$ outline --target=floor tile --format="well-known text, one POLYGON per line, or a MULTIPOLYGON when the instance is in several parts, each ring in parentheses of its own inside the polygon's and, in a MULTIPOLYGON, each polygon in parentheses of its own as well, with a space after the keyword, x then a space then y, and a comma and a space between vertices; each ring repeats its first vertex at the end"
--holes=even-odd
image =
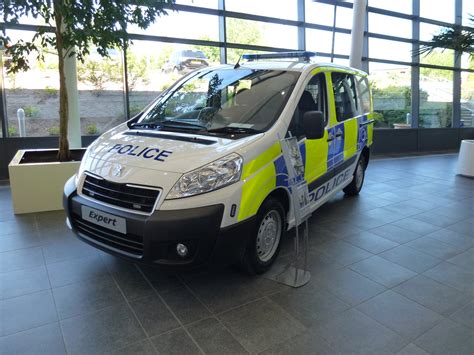
POLYGON ((320 251, 336 261, 340 264, 346 266, 354 263, 361 260, 369 257, 373 255, 373 254, 344 241, 331 241, 316 247, 320 251))
POLYGON ((466 235, 470 237, 474 237, 474 222, 465 221, 461 221, 450 225, 445 228, 451 230, 452 230, 466 235))
POLYGON ((53 354, 55 355, 66 354, 63 340, 60 328, 58 323, 53 323, 3 337, 0 337, 0 353, 5 354, 53 354))
POLYGON ((242 346, 222 324, 215 318, 209 318, 193 324, 188 327, 188 331, 203 351, 207 354, 249 354, 242 346))
POLYGON ((3 236, 14 234, 28 234, 37 233, 37 229, 35 220, 34 216, 27 216, 18 218, 14 220, 0 221, 0 228, 3 236))
POLYGON ((198 321, 210 317, 211 313, 204 306, 185 286, 173 289, 162 293, 161 295, 165 302, 182 324, 186 324, 198 321))
POLYGON ((429 269, 442 262, 442 260, 430 255, 424 253, 412 248, 408 247, 404 245, 399 246, 379 254, 377 255, 390 261, 402 266, 417 273, 421 273, 429 269))
POLYGON ((289 340, 280 344, 276 344, 262 352, 261 354, 269 355, 273 354, 278 355, 311 354, 334 354, 335 350, 330 347, 328 343, 315 332, 308 331, 289 340))
POLYGON ((418 346, 431 354, 438 354, 442 355, 449 354, 462 354, 471 355, 474 348, 474 332, 467 328, 452 321, 446 319, 424 334, 414 342, 418 346))
POLYGON ((168 290, 182 286, 182 283, 176 274, 172 272, 166 272, 160 269, 152 267, 146 266, 142 266, 138 266, 138 267, 144 275, 148 281, 153 287, 156 291, 160 292, 164 292, 168 290))
POLYGON ((278 343, 291 338, 305 331, 305 327, 274 303, 267 299, 262 299, 224 313, 218 316, 224 324, 247 350, 253 353, 262 351, 278 343))
POLYGON ((136 266, 135 264, 112 256, 107 255, 105 261, 104 257, 105 254, 101 256, 105 263, 109 271, 126 298, 129 300, 133 300, 150 296, 155 293, 155 291, 148 280, 144 276, 136 266))
POLYGON ((449 259, 447 261, 467 270, 474 270, 474 248, 472 248, 468 250, 449 259))
POLYGON ((317 334, 324 338, 335 351, 336 353, 347 354, 383 354, 396 352, 404 347, 408 342, 396 333, 355 309, 351 309, 334 317, 331 321, 317 329, 317 334))
POLYGON ((44 260, 42 251, 41 247, 30 248, 17 250, 6 252, 0 254, 0 273, 32 268, 44 265, 44 260))
POLYGON ((415 240, 405 244, 407 246, 415 249, 443 260, 448 259, 460 253, 464 250, 446 243, 440 241, 436 239, 432 238, 426 236, 415 240))
POLYGON ((368 231, 362 232, 345 237, 345 241, 346 241, 360 248, 372 253, 377 254, 389 249, 393 248, 399 245, 399 244, 381 237, 375 234, 368 231))
POLYGON ((50 244, 43 247, 43 251, 45 259, 47 264, 66 260, 76 258, 94 255, 98 255, 97 249, 77 239, 71 239, 66 241, 58 243, 50 244))
POLYGON ((132 301, 130 305, 135 313, 146 332, 149 337, 157 335, 178 328, 180 325, 174 316, 157 295, 153 295, 146 298, 132 301))
POLYGON ((120 349, 114 349, 106 354, 115 355, 157 355, 158 353, 149 339, 143 340, 124 347, 120 349))
POLYGON ((58 320, 52 295, 50 290, 35 293, 0 301, 0 336, 12 334, 51 323, 56 322, 58 320))
POLYGON ((414 272, 378 256, 374 256, 364 260, 350 266, 351 269, 366 277, 387 287, 390 288, 405 281, 410 278, 416 275, 414 272))
POLYGON ((329 222, 320 223, 321 227, 325 228, 331 232, 336 235, 337 238, 342 238, 348 235, 362 231, 363 230, 357 227, 352 224, 344 222, 338 223, 334 221, 327 221, 329 222))
POLYGON ((356 305, 376 295, 385 291, 385 287, 351 270, 345 269, 323 273, 312 281, 317 285, 328 290, 333 293, 343 301, 351 305, 356 305))
POLYGON ((422 275, 419 275, 397 286, 393 290, 403 295, 440 314, 447 316, 451 314, 469 302, 470 297, 469 295, 451 287, 433 280, 422 275))
POLYGON ((421 235, 417 233, 409 231, 393 224, 386 224, 386 225, 376 228, 369 230, 373 233, 391 241, 397 243, 401 244, 406 243, 413 240, 421 237, 421 235))
POLYGON ((150 338, 153 344, 160 354, 178 355, 182 355, 184 354, 188 355, 201 354, 200 350, 194 342, 189 336, 183 329, 179 329, 157 336, 150 338))
POLYGON ((446 262, 444 262, 425 272, 424 271, 424 275, 429 277, 442 283, 449 285, 458 289, 459 290, 473 294, 474 294, 474 271, 465 270, 457 266, 446 262))
POLYGON ((466 249, 470 248, 474 246, 474 238, 465 235, 448 229, 441 229, 425 236, 436 239, 447 244, 449 244, 460 249, 466 249))
POLYGON ((15 233, 17 234, 2 235, 1 238, 0 248, 0 252, 5 252, 12 251, 29 248, 38 247, 43 246, 37 234, 35 233, 15 233))
POLYGON ((404 347, 403 349, 396 353, 396 355, 429 355, 429 353, 428 353, 422 349, 412 343, 411 343, 404 347))
POLYGON ((75 258, 64 261, 48 264, 47 267, 52 287, 55 288, 80 281, 90 279, 100 278, 109 274, 101 258, 97 255, 75 258))
POLYGON ((472 329, 474 329, 474 301, 472 301, 466 305, 450 316, 451 319, 458 323, 471 328, 472 329))
POLYGON ((94 312, 118 304, 125 304, 125 300, 114 282, 110 276, 103 276, 103 277, 87 280, 80 281, 72 284, 53 289, 53 294, 60 319, 64 319, 70 317, 80 315, 89 312, 94 312))
POLYGON ((271 300, 277 304, 296 319, 302 323, 305 327, 313 327, 322 323, 330 319, 335 315, 350 308, 350 306, 327 291, 318 287, 313 282, 303 287, 296 289, 292 289, 282 292, 270 296, 271 300))
POLYGON ((356 307, 357 309, 404 337, 404 338, 414 340, 441 320, 442 316, 405 297, 390 290, 377 296, 356 307))
POLYGON ((443 228, 448 226, 458 221, 456 219, 460 220, 464 218, 462 217, 447 216, 440 214, 436 213, 432 211, 429 211, 413 216, 414 219, 417 219, 431 224, 443 228))
POLYGON ((248 275, 238 274, 234 274, 230 272, 216 273, 188 274, 188 278, 184 280, 201 302, 203 302, 210 311, 214 313, 219 313, 244 304, 262 297, 258 284, 253 281, 248 275))
POLYGON ((145 338, 144 332, 130 310, 126 306, 121 305, 110 307, 106 309, 93 313, 86 314, 61 321, 61 326, 68 354, 85 354, 109 352, 139 341, 145 338))
POLYGON ((5 299, 15 297, 40 291, 49 289, 51 288, 47 272, 45 266, 35 267, 35 268, 13 271, 6 273, 0 273, 0 299, 5 299))
POLYGON ((426 222, 421 220, 409 217, 392 223, 394 225, 404 229, 421 235, 425 235, 433 232, 442 228, 426 222))

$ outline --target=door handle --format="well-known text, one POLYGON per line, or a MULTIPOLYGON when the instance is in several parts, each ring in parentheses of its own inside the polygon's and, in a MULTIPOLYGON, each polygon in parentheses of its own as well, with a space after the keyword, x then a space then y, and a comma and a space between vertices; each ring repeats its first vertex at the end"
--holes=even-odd
POLYGON ((343 133, 341 132, 337 133, 336 133, 335 137, 339 137, 343 136, 343 133))
POLYGON ((327 143, 328 142, 330 142, 334 140, 335 138, 335 136, 333 135, 328 135, 327 143))

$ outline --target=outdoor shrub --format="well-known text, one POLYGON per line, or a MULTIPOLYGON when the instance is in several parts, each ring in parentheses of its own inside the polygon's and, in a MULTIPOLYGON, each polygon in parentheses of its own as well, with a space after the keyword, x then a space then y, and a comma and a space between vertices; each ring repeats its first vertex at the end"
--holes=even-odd
POLYGON ((86 126, 86 133, 89 135, 96 135, 100 132, 95 124, 91 124, 86 126))
POLYGON ((144 106, 139 104, 133 103, 135 104, 131 104, 129 110, 130 117, 133 117, 142 111, 143 107, 144 106))
POLYGON ((50 136, 58 136, 59 134, 59 127, 57 126, 53 126, 47 129, 47 130, 50 136))
POLYGON ((28 106, 23 107, 23 109, 25 113, 25 117, 32 118, 37 117, 40 111, 37 107, 30 105, 26 105, 28 106))
POLYGON ((17 135, 17 131, 16 127, 12 126, 9 126, 8 129, 8 134, 11 138, 11 136, 15 136, 17 135))
POLYGON ((51 98, 56 97, 58 93, 58 89, 49 86, 46 86, 45 90, 44 88, 45 95, 46 93, 47 98, 51 98))

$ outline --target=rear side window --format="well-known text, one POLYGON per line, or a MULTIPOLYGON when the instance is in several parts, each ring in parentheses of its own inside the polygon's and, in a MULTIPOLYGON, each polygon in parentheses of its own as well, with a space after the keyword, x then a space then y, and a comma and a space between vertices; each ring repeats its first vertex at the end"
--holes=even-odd
POLYGON ((367 78, 365 77, 356 77, 358 88, 359 97, 360 101, 361 113, 364 114, 370 113, 371 108, 370 101, 370 91, 367 78))
POLYGON ((356 86, 354 76, 350 74, 344 73, 335 72, 331 74, 332 76, 332 81, 334 93, 336 112, 336 116, 338 121, 343 121, 354 117, 358 115, 359 109, 356 86))

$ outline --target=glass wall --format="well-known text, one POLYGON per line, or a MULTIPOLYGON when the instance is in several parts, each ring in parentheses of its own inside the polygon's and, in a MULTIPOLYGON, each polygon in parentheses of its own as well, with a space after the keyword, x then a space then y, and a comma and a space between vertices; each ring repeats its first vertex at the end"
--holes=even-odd
MULTIPOLYGON (((93 50, 83 63, 78 63, 79 105, 82 133, 93 135, 99 134, 139 112, 175 81, 196 67, 208 66, 224 62, 235 63, 243 53, 263 53, 285 49, 292 50, 309 50, 317 52, 317 61, 349 65, 350 31, 352 24, 352 1, 332 0, 304 0, 304 14, 298 11, 299 0, 176 0, 179 11, 170 11, 146 30, 131 26, 129 30, 132 39, 125 54, 119 51, 110 51, 110 58, 103 58, 93 50)), ((432 0, 368 0, 367 17, 368 32, 364 38, 363 67, 368 70, 373 87, 374 106, 376 114, 376 128, 405 128, 474 127, 474 60, 466 54, 455 62, 455 52, 438 50, 426 56, 415 56, 417 45, 429 40, 444 27, 455 23, 473 27, 468 15, 474 13, 474 2, 466 0, 438 0, 435 7, 432 0), (463 16, 455 19, 455 6, 462 6, 458 11, 463 16), (412 76, 420 80, 413 84, 412 76), (413 2, 420 4, 419 11, 413 2), (411 117, 414 111, 419 117, 411 117)), ((6 106, 0 118, 5 118, 8 128, 2 135, 19 136, 17 113, 21 108, 26 116, 26 137, 58 135, 58 92, 57 55, 45 52, 44 61, 39 62, 32 58, 30 71, 13 74, 6 73, 12 60, 5 51, 2 71, 6 106)), ((0 23, 12 40, 32 38, 36 25, 45 25, 40 19, 23 17, 18 25, 0 23)))
POLYGON ((411 83, 411 67, 407 65, 406 66, 372 62, 368 64, 371 74, 370 78, 372 86, 372 93, 374 102, 375 124, 375 128, 407 128, 411 127, 412 120, 411 113, 412 94, 411 83))
MULTIPOLYGON (((43 52, 44 60, 40 61, 36 61, 36 55, 30 55, 29 60, 31 64, 29 70, 25 72, 12 73, 8 73, 8 69, 12 64, 8 51, 4 51, 3 62, 3 73, 7 123, 8 131, 8 135, 14 137, 22 136, 27 137, 57 135, 59 132, 59 115, 58 111, 59 103, 59 94, 58 96, 59 82, 57 56, 55 53, 43 52), (20 132, 18 121, 18 115, 24 115, 25 125, 25 132, 20 132)), ((7 30, 7 35, 11 38, 12 42, 22 39, 26 41, 32 40, 33 32, 27 31, 7 30)))

